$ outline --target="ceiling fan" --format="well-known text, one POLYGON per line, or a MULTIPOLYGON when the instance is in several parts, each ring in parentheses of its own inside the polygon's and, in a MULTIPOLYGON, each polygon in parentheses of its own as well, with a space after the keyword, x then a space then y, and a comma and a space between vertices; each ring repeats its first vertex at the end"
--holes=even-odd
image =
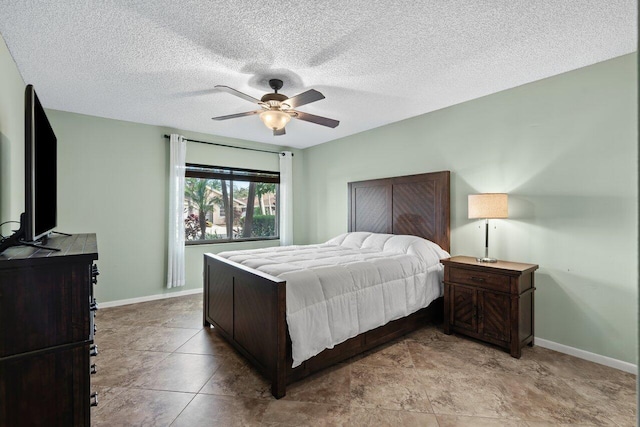
POLYGON ((262 121, 269 129, 273 130, 273 136, 285 135, 285 125, 293 118, 333 128, 339 126, 339 121, 295 110, 294 108, 314 102, 325 98, 323 94, 313 89, 303 92, 291 98, 277 92, 283 87, 283 81, 279 79, 271 79, 268 84, 275 92, 266 94, 260 100, 236 90, 230 87, 216 84, 215 88, 259 105, 262 109, 247 112, 216 117, 211 118, 214 120, 225 120, 234 118, 259 114, 262 121))

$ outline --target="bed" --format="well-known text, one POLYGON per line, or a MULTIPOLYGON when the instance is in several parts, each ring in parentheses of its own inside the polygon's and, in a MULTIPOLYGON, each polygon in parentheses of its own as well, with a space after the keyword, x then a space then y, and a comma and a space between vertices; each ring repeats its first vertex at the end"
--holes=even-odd
MULTIPOLYGON (((351 337, 308 358, 295 357, 287 323, 287 280, 267 272, 278 272, 278 267, 271 264, 273 260, 266 260, 260 251, 251 258, 251 251, 223 255, 204 254, 204 326, 211 326, 252 363, 272 384, 271 391, 275 398, 282 398, 286 392, 286 385, 305 377, 317 371, 412 331, 429 321, 442 319, 442 297, 437 298, 426 307, 416 311, 404 310, 410 314, 399 317, 398 310, 386 315, 390 321, 371 330, 359 331, 355 337, 352 330, 343 333, 344 337, 351 337)), ((338 238, 364 241, 362 237, 376 232, 372 241, 384 240, 383 245, 406 248, 412 244, 410 235, 423 238, 435 243, 445 251, 449 251, 449 211, 450 173, 445 171, 432 173, 349 183, 349 234, 338 238)), ((338 246, 335 241, 329 241, 323 248, 338 246)), ((276 252, 290 250, 287 248, 277 248, 276 252)), ((293 298, 289 304, 298 304, 293 298)))

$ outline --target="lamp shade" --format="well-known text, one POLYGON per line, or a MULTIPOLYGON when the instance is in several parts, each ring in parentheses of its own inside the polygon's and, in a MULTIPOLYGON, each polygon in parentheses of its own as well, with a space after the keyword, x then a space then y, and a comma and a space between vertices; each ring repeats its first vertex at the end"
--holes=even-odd
POLYGON ((508 195, 504 193, 486 193, 482 194, 476 194, 468 195, 468 219, 481 218, 485 219, 494 218, 508 218, 508 195))
POLYGON ((260 117, 263 122, 269 129, 276 130, 280 130, 285 127, 288 122, 289 122, 291 117, 287 113, 277 110, 268 110, 260 113, 260 117))

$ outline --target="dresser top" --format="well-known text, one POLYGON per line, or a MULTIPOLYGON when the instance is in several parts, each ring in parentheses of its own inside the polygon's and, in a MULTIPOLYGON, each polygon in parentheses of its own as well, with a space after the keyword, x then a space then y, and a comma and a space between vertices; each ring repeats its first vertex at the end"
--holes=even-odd
POLYGON ((473 257, 463 256, 455 256, 450 258, 440 260, 444 264, 455 264, 464 267, 473 267, 485 269, 491 269, 523 273, 529 271, 534 271, 538 269, 538 265, 532 264, 514 262, 504 261, 498 261, 494 263, 480 262, 473 257))
POLYGON ((54 234, 41 244, 44 246, 61 249, 57 251, 26 246, 17 246, 6 249, 0 256, 0 269, 15 267, 19 264, 29 265, 33 265, 45 262, 61 262, 63 258, 71 260, 77 258, 83 258, 89 260, 93 260, 98 259, 97 242, 96 235, 92 233, 88 234, 74 234, 70 236, 54 234))

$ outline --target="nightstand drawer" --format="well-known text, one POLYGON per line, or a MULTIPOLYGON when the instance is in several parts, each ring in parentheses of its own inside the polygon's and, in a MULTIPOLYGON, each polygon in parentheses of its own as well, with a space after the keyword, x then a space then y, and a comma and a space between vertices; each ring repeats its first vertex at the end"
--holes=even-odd
POLYGON ((449 273, 449 278, 450 282, 475 286, 495 290, 506 292, 509 292, 510 288, 510 277, 505 275, 495 274, 480 271, 468 270, 460 268, 451 267, 449 273))

